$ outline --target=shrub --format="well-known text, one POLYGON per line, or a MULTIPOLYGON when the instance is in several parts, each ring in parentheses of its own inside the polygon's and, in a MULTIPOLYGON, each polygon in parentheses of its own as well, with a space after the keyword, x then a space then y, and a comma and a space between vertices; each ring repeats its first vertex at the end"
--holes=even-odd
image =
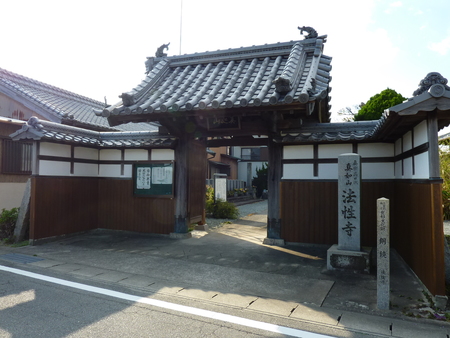
POLYGON ((214 200, 214 190, 212 186, 207 186, 206 197, 206 213, 209 217, 223 219, 235 219, 239 217, 239 212, 236 206, 232 203, 218 199, 215 203, 214 200))
POLYGON ((209 217, 221 219, 235 219, 239 217, 239 212, 236 206, 232 203, 225 201, 221 200, 217 200, 215 204, 214 201, 206 201, 206 212, 209 217))
POLYGON ((18 208, 14 208, 10 210, 2 209, 0 216, 0 240, 5 240, 9 242, 13 241, 14 237, 14 233, 15 225, 16 222, 18 217, 18 213, 19 209, 18 208))

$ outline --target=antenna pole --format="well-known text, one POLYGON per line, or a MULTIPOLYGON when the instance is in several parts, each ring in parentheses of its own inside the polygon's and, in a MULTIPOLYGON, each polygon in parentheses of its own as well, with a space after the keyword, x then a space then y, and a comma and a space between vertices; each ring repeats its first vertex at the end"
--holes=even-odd
POLYGON ((179 55, 181 55, 182 38, 182 23, 183 7, 183 0, 180 0, 180 38, 179 51, 179 55))

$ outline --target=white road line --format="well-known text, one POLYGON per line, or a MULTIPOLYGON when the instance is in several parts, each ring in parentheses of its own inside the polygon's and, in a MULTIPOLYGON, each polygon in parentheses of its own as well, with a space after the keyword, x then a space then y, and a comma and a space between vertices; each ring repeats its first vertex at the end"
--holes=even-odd
POLYGON ((162 308, 222 321, 244 326, 287 335, 300 338, 321 338, 332 337, 323 335, 286 327, 234 316, 187 306, 167 302, 133 295, 92 286, 43 275, 0 265, 0 270, 56 284, 86 291, 126 300, 133 302, 146 304, 162 308))

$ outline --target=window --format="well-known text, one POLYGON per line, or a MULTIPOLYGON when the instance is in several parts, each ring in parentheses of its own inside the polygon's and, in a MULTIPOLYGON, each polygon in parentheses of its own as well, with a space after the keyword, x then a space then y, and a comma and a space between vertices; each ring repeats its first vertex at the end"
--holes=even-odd
POLYGON ((241 148, 241 158, 244 160, 252 160, 257 161, 261 159, 261 149, 259 148, 241 148))
POLYGON ((32 143, 26 142, 20 142, 4 139, 2 143, 2 164, 1 168, 3 174, 22 174, 31 175, 32 171, 32 143))

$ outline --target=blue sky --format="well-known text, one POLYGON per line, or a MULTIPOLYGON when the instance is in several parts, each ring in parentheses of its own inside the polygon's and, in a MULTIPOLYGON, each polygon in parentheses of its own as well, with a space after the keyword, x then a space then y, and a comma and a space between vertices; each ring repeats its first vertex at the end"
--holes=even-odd
POLYGON ((355 0, 327 0, 317 1, 291 0, 228 0, 224 1, 196 0, 137 1, 97 0, 62 1, 46 0, 0 0, 2 12, 0 23, 1 38, 0 67, 101 101, 106 96, 109 104, 117 102, 121 93, 128 91, 140 83, 144 76, 146 56, 153 56, 159 45, 170 42, 169 55, 209 51, 301 39, 297 26, 312 26, 322 35, 329 35, 323 52, 332 58, 332 105, 333 119, 337 120, 337 111, 345 107, 367 101, 370 97, 389 87, 409 98, 427 73, 435 71, 450 79, 450 2, 442 0, 417 1, 355 0), (180 21, 181 7, 183 15, 180 21))

